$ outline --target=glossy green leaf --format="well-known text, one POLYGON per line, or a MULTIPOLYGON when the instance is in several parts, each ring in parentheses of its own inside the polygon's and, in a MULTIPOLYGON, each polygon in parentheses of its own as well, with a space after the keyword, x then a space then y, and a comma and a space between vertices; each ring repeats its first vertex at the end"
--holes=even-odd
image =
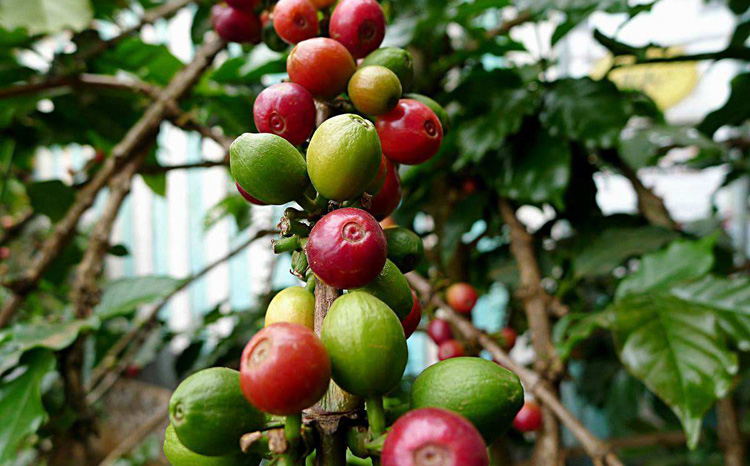
POLYGON ((670 406, 682 423, 689 447, 695 448, 699 437, 702 418, 717 400, 725 396, 733 384, 733 377, 738 371, 737 357, 727 349, 715 316, 710 309, 698 304, 689 303, 675 297, 654 293, 628 296, 619 300, 613 307, 615 315, 613 331, 620 359, 632 374, 644 382, 647 386, 670 406))
POLYGON ((488 196, 482 193, 478 193, 461 200, 457 205, 453 214, 447 220, 443 226, 440 248, 442 258, 445 263, 449 262, 455 254, 463 235, 469 231, 474 223, 483 218, 483 213, 488 201, 488 196))
POLYGON ((99 327, 99 318, 94 317, 84 320, 77 320, 66 322, 50 323, 46 322, 18 324, 9 330, 5 331, 0 339, 0 376, 17 365, 22 355, 30 350, 42 348, 57 351, 64 349, 71 345, 82 331, 93 330, 99 327))
POLYGON ((561 209, 565 208, 564 195, 569 183, 571 174, 571 154, 569 146, 564 139, 551 136, 544 131, 539 131, 528 146, 523 146, 516 150, 512 157, 503 158, 501 174, 498 183, 498 191, 504 196, 522 203, 536 204, 549 203, 561 209))
POLYGON ((694 128, 676 127, 664 125, 624 131, 619 142, 619 153, 622 159, 633 169, 638 169, 656 164, 660 157, 666 154, 667 150, 677 147, 694 147, 699 150, 698 158, 705 159, 718 159, 724 151, 722 146, 707 137, 694 128))
POLYGON ((714 263, 713 249, 716 239, 712 236, 698 241, 680 240, 673 242, 664 250, 643 256, 638 270, 624 279, 617 288, 616 298, 620 299, 630 295, 645 293, 664 288, 677 282, 696 279, 706 275, 714 263))
POLYGON ((47 413, 42 402, 42 380, 55 366, 55 358, 51 351, 36 351, 29 354, 24 362, 25 372, 13 378, 7 377, 0 382, 0 417, 3 421, 0 425, 0 464, 12 464, 17 456, 17 450, 23 441, 37 430, 48 417, 47 413))
POLYGON ((604 311, 580 315, 571 314, 567 315, 561 319, 555 324, 553 338, 556 349, 559 356, 563 361, 567 360, 577 345, 587 339, 598 330, 610 329, 614 315, 609 309, 604 311))
POLYGON ((0 24, 7 29, 24 28, 35 34, 54 33, 67 29, 78 31, 88 26, 93 16, 92 8, 89 0, 0 0, 0 24))
POLYGON ((75 200, 75 193, 73 189, 59 180, 50 180, 32 183, 27 188, 27 192, 33 209, 36 213, 48 216, 54 222, 59 221, 66 213, 75 200))
POLYGON ((285 54, 272 51, 266 47, 256 47, 246 56, 235 57, 226 61, 215 71, 211 74, 210 78, 214 81, 223 84, 250 84, 259 83, 261 77, 267 74, 282 73, 286 73, 286 58, 285 54))
POLYGON ((750 99, 750 73, 744 73, 736 76, 732 79, 731 86, 731 93, 723 106, 707 115, 698 127, 699 130, 710 136, 711 136, 721 127, 726 125, 735 126, 739 125, 746 121, 750 116, 750 105, 747 104, 750 99))
POLYGON ((621 265, 629 258, 639 256, 652 251, 679 237, 677 233, 653 226, 644 226, 640 227, 614 227, 605 229, 593 237, 586 237, 581 249, 573 257, 573 268, 576 275, 583 277, 593 277, 611 274, 613 269, 621 265))
POLYGON ((203 225, 205 230, 209 230, 222 220, 228 217, 233 218, 237 226, 238 230, 242 231, 249 227, 252 220, 251 213, 251 206, 240 194, 230 194, 209 209, 204 218, 203 225))
POLYGON ((589 149, 614 147, 619 140, 620 133, 627 123, 633 111, 633 104, 625 94, 620 92, 612 82, 604 80, 598 82, 588 78, 581 79, 563 79, 554 83, 544 99, 544 106, 539 118, 554 136, 564 137, 583 142, 589 149))
POLYGON ((184 66, 182 62, 173 55, 165 45, 148 44, 136 38, 131 38, 120 42, 116 47, 102 54, 93 64, 94 70, 99 73, 114 74, 121 70, 132 74, 145 81, 153 82, 160 85, 168 84, 176 72, 184 66))
POLYGON ((750 350, 750 278, 730 279, 713 276, 706 276, 695 282, 679 285, 671 289, 671 294, 685 301, 695 305, 700 305, 712 310, 718 321, 719 327, 744 351, 750 350))
POLYGON ((103 319, 108 319, 116 316, 125 315, 135 312, 138 306, 150 303, 165 297, 180 285, 182 281, 171 277, 163 276, 142 276, 140 277, 123 278, 111 282, 104 287, 100 303, 95 310, 96 315, 103 319))

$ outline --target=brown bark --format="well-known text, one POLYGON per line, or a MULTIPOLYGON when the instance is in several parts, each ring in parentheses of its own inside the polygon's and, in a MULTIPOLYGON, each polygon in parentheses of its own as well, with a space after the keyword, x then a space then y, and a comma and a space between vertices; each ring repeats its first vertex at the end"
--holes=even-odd
POLYGON ((745 442, 739 429, 737 412, 731 394, 729 397, 718 401, 716 405, 718 428, 718 433, 720 446, 724 454, 724 466, 745 466, 746 451, 745 450, 745 442))

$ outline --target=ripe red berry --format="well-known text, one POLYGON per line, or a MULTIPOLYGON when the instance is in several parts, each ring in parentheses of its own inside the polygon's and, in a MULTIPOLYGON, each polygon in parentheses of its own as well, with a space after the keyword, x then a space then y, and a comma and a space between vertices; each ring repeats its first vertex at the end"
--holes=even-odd
POLYGON ((308 0, 280 0, 275 6, 273 14, 273 21, 274 27, 278 35, 285 41, 291 44, 296 44, 304 40, 310 39, 317 36, 319 30, 318 13, 314 5, 308 0))
POLYGON ((478 295, 475 289, 470 285, 466 283, 456 283, 449 287, 446 293, 446 299, 448 304, 457 312, 463 314, 470 314, 478 299, 478 295))
POLYGON ((260 206, 266 206, 267 204, 255 198, 240 186, 238 182, 236 182, 236 187, 241 196, 247 201, 252 204, 260 206))
POLYGON ((99 164, 104 162, 106 156, 104 150, 100 149, 97 149, 94 157, 94 161, 99 164))
POLYGON ((422 314, 422 305, 415 292, 412 289, 413 302, 413 306, 410 312, 401 322, 404 329, 404 334, 407 339, 412 335, 418 326, 421 320, 422 314))
POLYGON ((272 133, 282 137, 294 145, 299 145, 306 141, 314 129, 316 116, 314 100, 311 94, 302 86, 292 83, 280 83, 271 86, 262 91, 256 99, 253 110, 254 120, 259 132, 266 133, 272 133))
POLYGON ((234 8, 250 12, 254 11, 257 6, 263 1, 261 0, 225 0, 228 5, 234 8))
POLYGON ((401 181, 397 170, 392 162, 387 161, 387 172, 384 184, 378 193, 372 198, 370 207, 368 210, 377 220, 381 220, 392 214, 398 207, 401 201, 402 195, 401 181))
POLYGON ((502 347, 506 352, 511 350, 515 345, 517 337, 517 332, 513 328, 509 327, 504 327, 500 332, 501 336, 504 341, 502 347))
POLYGON ((141 373, 142 369, 140 366, 134 365, 128 365, 125 370, 124 374, 126 378, 135 378, 141 373))
POLYGON ((376 120, 376 127, 382 143, 383 153, 392 161, 408 165, 413 165, 425 162, 434 156, 441 146, 443 135, 442 127, 438 118, 430 108, 418 101, 409 99, 402 99, 395 108, 388 113, 380 116, 376 120))
POLYGON ((0 261, 5 260, 7 260, 10 256, 10 249, 7 247, 0 247, 0 261))
POLYGON ((468 421, 458 414, 438 408, 422 408, 407 413, 396 421, 389 432, 384 444, 381 460, 383 466, 488 466, 489 460, 485 443, 476 428, 468 421))
POLYGON ((358 288, 366 285, 378 276, 385 264, 387 253, 387 242, 382 229, 375 219, 368 213, 360 209, 346 208, 331 212, 316 223, 310 234, 306 249, 310 268, 322 281, 335 288, 346 289, 358 288))
POLYGON ((345 91, 349 80, 356 70, 356 65, 350 53, 338 42, 329 38, 314 38, 300 42, 292 51, 287 60, 287 71, 292 82, 302 85, 314 96, 328 100, 332 99, 345 91))
POLYGON ((331 17, 329 28, 330 37, 341 43, 347 48, 354 58, 363 58, 380 46, 385 35, 386 21, 382 7, 374 0, 342 0, 335 9, 331 17))
POLYGON ((253 13, 240 9, 233 8, 227 5, 217 4, 211 8, 211 21, 214 29, 220 37, 229 42, 248 43, 256 44, 260 42, 262 37, 262 26, 259 17, 253 13))
POLYGON ((264 328, 253 337, 243 351, 240 367, 240 384, 243 393, 250 403, 262 411, 277 415, 290 415, 298 413, 316 403, 325 393, 329 384, 331 373, 330 359, 323 344, 313 331, 302 325, 293 323, 276 323, 264 328))
POLYGON ((444 342, 453 339, 453 333, 452 329, 450 325, 447 321, 439 319, 434 319, 428 324, 428 328, 427 330, 429 335, 434 342, 439 345, 444 342))
POLYGON ((9 215, 5 215, 5 216, 0 217, 0 226, 4 229, 10 229, 14 226, 15 222, 14 218, 13 217, 9 215))
POLYGON ((451 339, 443 342, 439 345, 438 352, 438 359, 441 361, 448 359, 464 356, 465 352, 463 345, 459 341, 451 339))
POLYGON ((513 427, 520 432, 534 432, 541 429, 543 422, 541 409, 538 404, 532 401, 527 401, 517 414, 513 422, 513 427))

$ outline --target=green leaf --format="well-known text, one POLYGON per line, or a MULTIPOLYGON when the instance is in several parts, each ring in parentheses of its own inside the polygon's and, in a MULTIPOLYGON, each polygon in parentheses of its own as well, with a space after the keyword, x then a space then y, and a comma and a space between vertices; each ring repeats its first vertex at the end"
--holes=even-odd
POLYGON ((564 79, 556 82, 546 94, 540 118, 542 122, 549 130, 551 135, 579 141, 590 149, 603 148, 610 148, 616 145, 619 140, 620 133, 627 123, 633 111, 633 104, 627 96, 619 91, 613 83, 605 80, 599 81, 584 78, 582 79, 564 79))
POLYGON ((555 324, 553 339, 558 354, 563 361, 567 360, 577 345, 588 338, 598 330, 610 328, 614 315, 609 309, 604 311, 577 315, 573 314, 566 315, 555 324))
POLYGON ((530 146, 523 146, 517 149, 512 157, 507 157, 503 159, 504 166, 501 172, 498 189, 501 195, 522 203, 537 204, 550 203, 560 209, 564 208, 564 195, 569 183, 571 174, 571 153, 568 143, 564 140, 550 135, 543 131, 539 131, 533 139, 530 146))
POLYGON ((24 363, 26 372, 12 379, 7 378, 0 382, 0 418, 4 419, 0 426, 0 463, 5 464, 6 461, 13 463, 17 456, 17 451, 21 443, 30 435, 36 432, 39 427, 49 418, 42 402, 42 383, 44 378, 55 366, 55 357, 50 351, 37 351, 28 355, 24 363))
POLYGON ((259 83, 261 77, 267 74, 286 73, 286 55, 284 54, 272 51, 266 47, 256 47, 246 56, 234 57, 224 62, 217 70, 212 73, 210 77, 213 81, 224 84, 252 84, 259 83))
POLYGON ((737 126, 741 124, 750 117, 750 105, 746 105, 750 98, 750 73, 745 73, 735 76, 731 82, 731 93, 727 100, 722 107, 708 114, 703 121, 698 127, 699 130, 710 136, 711 136, 721 127, 726 125, 737 126))
POLYGON ((245 199, 238 194, 230 194, 210 208, 207 212, 204 218, 203 225, 205 230, 209 230, 223 219, 227 217, 231 217, 235 220, 238 230, 242 231, 251 225, 251 207, 245 199))
POLYGON ((56 33, 68 28, 78 32, 88 26, 93 16, 93 12, 89 0, 0 0, 0 24, 7 29, 25 28, 31 33, 40 34, 56 33))
POLYGON ((125 245, 121 244, 117 244, 110 247, 108 251, 109 254, 118 257, 124 257, 130 255, 130 253, 128 249, 125 245))
POLYGON ((619 143, 619 153, 623 160, 632 168, 636 170, 645 167, 655 165, 661 155, 665 155, 667 150, 676 147, 696 147, 699 151, 697 158, 715 160, 719 159, 724 151, 721 145, 708 138, 694 128, 678 127, 660 125, 658 126, 623 131, 619 143))
POLYGON ((713 248, 716 240, 714 236, 709 236, 698 241, 680 240, 673 242, 664 250, 643 256, 638 270, 621 281, 616 291, 616 299, 622 299, 629 295, 645 293, 669 286, 677 282, 696 279, 706 275, 714 264, 713 248))
POLYGON ((94 313, 103 319, 109 319, 117 316, 130 314, 135 311, 138 306, 150 303, 167 296, 180 285, 183 281, 171 277, 163 276, 143 276, 119 279, 111 282, 104 288, 101 300, 94 313))
POLYGON ((97 73, 114 74, 121 70, 131 73, 142 80, 164 85, 168 84, 176 72, 184 66, 182 62, 171 53, 165 45, 148 44, 136 38, 130 38, 120 42, 116 47, 105 52, 94 62, 93 68, 97 73))
POLYGON ((143 174, 141 175, 144 182, 151 190, 155 194, 162 197, 166 197, 167 187, 167 177, 166 172, 155 174, 143 174))
POLYGON ((454 20, 458 22, 463 22, 476 16, 490 9, 497 8, 502 8, 510 4, 510 0, 473 0, 475 1, 461 3, 458 7, 454 20))
POLYGON ((463 234, 468 232, 477 220, 482 219, 485 206, 487 205, 488 197, 485 193, 477 193, 458 202, 455 206, 452 213, 443 226, 442 231, 440 249, 442 258, 445 263, 449 262, 453 257, 462 238, 463 234))
POLYGON ((27 192, 33 209, 36 213, 48 216, 54 222, 59 221, 66 213, 75 200, 75 193, 73 189, 59 180, 49 180, 30 184, 27 188, 27 192))
POLYGON ((695 282, 676 286, 671 290, 671 294, 685 301, 711 309, 718 320, 719 327, 744 351, 750 350, 750 279, 745 278, 739 279, 729 279, 712 276, 707 276, 695 282))
POLYGON ((702 418, 715 402, 726 395, 733 383, 733 377, 738 371, 737 357, 728 350, 718 328, 717 320, 712 312, 704 306, 688 303, 675 297, 652 293, 625 297, 614 305, 613 331, 620 359, 629 371, 643 382, 670 406, 682 423, 689 447, 694 449, 699 437, 702 418))
POLYGON ((679 237, 677 233, 653 226, 644 226, 642 227, 614 227, 605 229, 592 238, 588 236, 582 239, 585 244, 583 248, 574 255, 572 265, 576 275, 582 277, 593 277, 611 274, 613 269, 632 257, 639 256, 658 248, 679 237))
POLYGON ((4 338, 0 338, 0 376, 17 365, 22 355, 30 350, 42 348, 57 351, 64 349, 71 345, 82 331, 93 330, 99 327, 99 318, 93 317, 85 320, 75 320, 67 322, 51 323, 46 322, 18 324, 4 333, 4 338))

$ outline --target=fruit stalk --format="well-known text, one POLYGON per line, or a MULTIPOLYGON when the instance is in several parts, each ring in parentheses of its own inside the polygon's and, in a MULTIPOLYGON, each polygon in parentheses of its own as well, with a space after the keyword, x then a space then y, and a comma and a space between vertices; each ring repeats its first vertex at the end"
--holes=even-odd
POLYGON ((370 430, 373 438, 378 437, 385 433, 386 425, 385 412, 383 406, 383 401, 382 396, 374 396, 366 399, 366 408, 368 421, 370 426, 370 430))

